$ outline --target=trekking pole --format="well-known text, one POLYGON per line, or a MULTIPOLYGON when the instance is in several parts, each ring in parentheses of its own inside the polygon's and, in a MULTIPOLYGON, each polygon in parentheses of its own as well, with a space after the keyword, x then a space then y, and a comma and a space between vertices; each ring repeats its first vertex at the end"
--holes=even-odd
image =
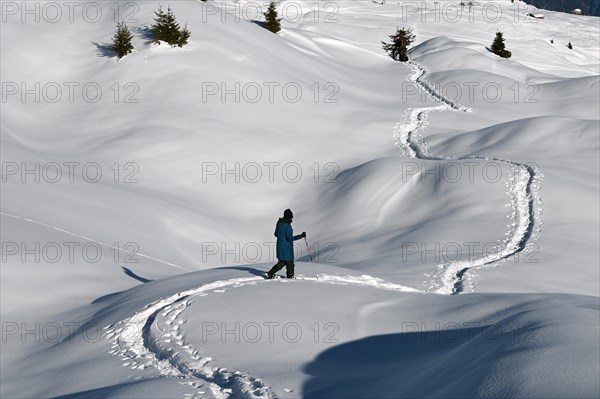
POLYGON ((313 260, 312 255, 310 251, 310 247, 307 241, 306 237, 304 237, 308 252, 311 262, 313 269, 313 271, 315 275, 317 280, 318 280, 318 275, 317 275, 313 260))

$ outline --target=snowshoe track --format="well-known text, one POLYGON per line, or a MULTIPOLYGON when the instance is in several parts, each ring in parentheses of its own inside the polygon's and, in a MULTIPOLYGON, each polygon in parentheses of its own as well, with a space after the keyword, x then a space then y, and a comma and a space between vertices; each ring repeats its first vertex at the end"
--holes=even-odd
MULTIPOLYGON (((124 360, 123 365, 138 370, 154 367, 161 376, 179 378, 182 384, 190 386, 198 390, 198 395, 205 396, 208 390, 217 398, 236 398, 249 399, 276 398, 275 393, 258 378, 252 376, 245 372, 212 366, 213 357, 201 357, 199 352, 185 341, 179 327, 186 322, 178 316, 196 299, 217 292, 224 292, 233 288, 261 283, 291 283, 288 279, 265 280, 261 277, 247 277, 212 282, 185 291, 179 292, 146 305, 143 309, 126 319, 106 327, 105 337, 111 341, 110 353, 119 356, 124 360)), ((421 293, 416 289, 385 281, 368 275, 354 276, 319 275, 319 279, 299 276, 298 280, 329 284, 364 286, 393 291, 421 293)))
POLYGON ((542 221, 541 200, 539 196, 540 183, 542 176, 535 165, 495 157, 481 156, 468 156, 454 157, 432 154, 423 140, 416 136, 425 128, 429 112, 444 111, 473 112, 471 109, 456 103, 437 92, 435 88, 423 78, 427 71, 417 63, 411 61, 407 62, 413 70, 410 80, 441 104, 437 106, 413 108, 406 110, 404 121, 397 124, 394 129, 394 136, 397 146, 405 156, 422 160, 447 161, 467 160, 472 159, 493 161, 508 164, 514 172, 510 177, 507 184, 512 212, 508 217, 513 220, 499 251, 472 260, 454 261, 438 265, 438 269, 433 273, 431 282, 426 291, 444 294, 457 294, 463 291, 465 274, 469 269, 495 266, 501 261, 505 261, 521 252, 529 250, 534 244, 530 243, 531 238, 536 238, 541 229, 542 221))

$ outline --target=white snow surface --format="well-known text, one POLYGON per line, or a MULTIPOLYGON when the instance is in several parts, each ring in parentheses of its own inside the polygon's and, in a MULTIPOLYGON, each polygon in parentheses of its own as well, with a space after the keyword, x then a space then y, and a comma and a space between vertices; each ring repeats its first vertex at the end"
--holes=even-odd
POLYGON ((545 11, 543 21, 525 17, 536 9, 522 2, 490 1, 461 6, 457 3, 345 1, 319 3, 281 1, 282 30, 277 36, 259 26, 255 2, 241 1, 173 1, 168 3, 193 34, 188 45, 180 49, 150 42, 147 33, 159 1, 128 3, 82 1, 70 20, 67 4, 45 1, 30 3, 49 14, 57 3, 63 15, 55 21, 20 14, 24 3, 1 1, 1 153, 2 158, 0 308, 2 322, 1 397, 107 398, 488 397, 600 397, 600 218, 600 26, 597 18, 545 11), (267 281, 260 276, 274 264, 273 226, 285 207, 294 209, 294 232, 308 231, 313 264, 302 240, 296 242, 296 279, 267 281), (117 61, 105 48, 114 32, 116 8, 134 33, 135 52, 117 61), (393 62, 379 43, 404 25, 416 34, 408 63, 393 62), (502 59, 487 51, 497 30, 502 31, 513 58, 502 59), (103 92, 98 101, 85 100, 98 86, 103 92), (103 173, 97 182, 90 181, 98 169, 103 173), (91 9, 102 12, 95 22, 91 9), (57 86, 63 94, 54 101, 57 86))

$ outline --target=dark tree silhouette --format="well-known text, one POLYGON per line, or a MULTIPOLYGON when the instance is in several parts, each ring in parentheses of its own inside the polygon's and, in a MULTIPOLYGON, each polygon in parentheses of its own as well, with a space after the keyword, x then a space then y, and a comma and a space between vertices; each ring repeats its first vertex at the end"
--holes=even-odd
POLYGON ((124 22, 120 22, 116 24, 117 28, 113 37, 113 41, 110 47, 116 54, 119 59, 133 51, 134 47, 131 42, 133 36, 124 22))
POLYGON ((389 37, 392 41, 390 43, 386 43, 382 41, 383 48, 394 60, 403 62, 408 61, 407 49, 410 44, 414 41, 415 37, 410 29, 403 28, 401 29, 397 29, 397 32, 389 37))
POLYGON ((490 51, 503 58, 510 58, 512 54, 511 53, 511 52, 505 49, 505 45, 503 36, 502 32, 496 32, 496 35, 494 40, 490 48, 490 51))
POLYGON ((180 47, 182 47, 188 43, 188 39, 190 38, 191 34, 186 24, 185 26, 180 32, 179 38, 177 44, 180 47))
POLYGON ((265 25, 264 23, 265 28, 274 33, 280 32, 281 28, 281 23, 280 25, 281 18, 278 18, 278 15, 274 1, 271 1, 267 10, 264 14, 265 18, 265 25))
POLYGON ((172 46, 177 46, 182 47, 187 43, 191 33, 188 29, 187 26, 181 29, 171 8, 169 6, 166 13, 159 7, 158 11, 154 12, 156 16, 154 20, 155 22, 151 28, 153 34, 153 38, 156 43, 162 41, 166 42, 172 46))

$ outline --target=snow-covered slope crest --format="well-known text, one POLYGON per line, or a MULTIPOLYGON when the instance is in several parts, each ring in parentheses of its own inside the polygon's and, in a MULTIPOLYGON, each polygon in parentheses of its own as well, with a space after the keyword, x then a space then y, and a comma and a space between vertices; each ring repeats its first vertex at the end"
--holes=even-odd
MULTIPOLYGON (((147 395, 158 398, 174 395, 226 398, 365 397, 377 392, 378 397, 406 397, 425 396, 448 397, 517 397, 542 395, 546 397, 590 397, 598 390, 598 380, 593 377, 599 349, 593 333, 598 333, 593 321, 600 311, 596 298, 570 295, 501 295, 487 294, 452 297, 418 295, 400 286, 333 267, 323 267, 318 277, 300 276, 299 280, 266 281, 257 275, 254 265, 191 273, 142 285, 60 316, 60 322, 79 322, 87 328, 77 329, 59 343, 40 345, 24 362, 7 373, 25 377, 32 372, 32 363, 50 361, 65 374, 60 384, 51 384, 52 370, 38 371, 38 381, 49 379, 45 384, 20 385, 11 383, 4 387, 7 396, 114 397, 147 395), (105 371, 92 380, 81 377, 100 363, 105 371), (80 364, 72 361, 82 355, 94 359, 94 363, 80 364), (101 335, 90 342, 90 325, 101 330, 101 335), (336 297, 336 301, 322 301, 327 295, 336 297), (576 362, 580 371, 574 374, 570 371, 576 362), (554 362, 556 351, 560 352, 561 362, 554 362), (238 277, 243 270, 248 277, 238 277)), ((299 268, 308 268, 310 264, 298 263, 299 268)))

